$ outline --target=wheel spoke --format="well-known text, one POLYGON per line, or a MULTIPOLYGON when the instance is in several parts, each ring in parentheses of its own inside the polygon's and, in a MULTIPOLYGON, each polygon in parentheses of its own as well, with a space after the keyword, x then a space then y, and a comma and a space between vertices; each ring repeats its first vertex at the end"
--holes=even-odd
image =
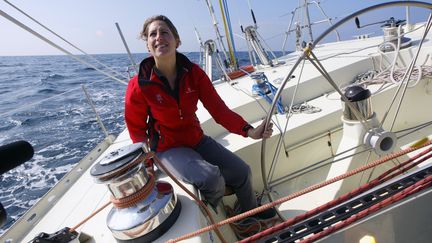
MULTIPOLYGON (((416 53, 412 60, 403 77, 401 83, 396 91, 394 96, 392 102, 391 102, 386 114, 387 115, 392 106, 393 103, 401 87, 404 85, 402 93, 394 116, 389 130, 392 131, 399 112, 400 108, 405 96, 406 90, 407 90, 410 78, 414 69, 415 63, 417 60, 424 41, 431 27, 432 23, 432 16, 430 13, 422 38, 420 42, 416 53)), ((381 127, 385 121, 386 116, 385 115, 382 121, 381 124, 381 127)))
MULTIPOLYGON (((289 151, 285 144, 290 116, 297 92, 297 88, 299 88, 305 60, 308 60, 314 67, 339 95, 361 124, 366 132, 376 126, 369 123, 369 117, 365 117, 357 107, 348 99, 329 73, 324 66, 323 59, 318 59, 313 50, 328 34, 334 31, 340 26, 356 17, 375 10, 389 7, 402 6, 410 6, 428 9, 432 9, 432 4, 412 1, 399 1, 375 5, 356 12, 344 18, 326 30, 304 49, 300 56, 292 66, 287 75, 281 83, 274 97, 265 121, 267 128, 272 120, 277 104, 288 81, 292 79, 293 74, 302 62, 300 74, 287 112, 285 128, 280 127, 281 133, 275 144, 276 148, 271 149, 275 154, 267 159, 272 161, 267 164, 270 165, 269 170, 266 169, 266 139, 264 138, 261 145, 261 172, 263 184, 263 194, 267 195, 272 202, 274 196, 272 192, 273 187, 292 179, 326 166, 330 164, 361 153, 368 153, 372 154, 372 148, 365 147, 351 154, 348 152, 359 147, 342 149, 335 154, 332 152, 328 158, 319 157, 320 161, 308 165, 291 173, 281 177, 276 175, 278 161, 282 159, 280 153, 283 149, 289 151)), ((396 110, 392 120, 390 131, 393 130, 401 105, 405 98, 405 94, 409 85, 409 81, 424 40, 431 27, 431 15, 430 15, 422 38, 418 45, 418 49, 406 71, 399 86, 396 91, 393 98, 385 112, 381 121, 377 122, 381 129, 388 116, 392 107, 396 110), (394 106, 398 97, 397 106, 394 106)), ((361 178, 367 178, 368 175, 364 174, 361 178)), ((380 90, 384 89, 384 84, 380 90)), ((368 156, 369 159, 374 156, 368 156)))

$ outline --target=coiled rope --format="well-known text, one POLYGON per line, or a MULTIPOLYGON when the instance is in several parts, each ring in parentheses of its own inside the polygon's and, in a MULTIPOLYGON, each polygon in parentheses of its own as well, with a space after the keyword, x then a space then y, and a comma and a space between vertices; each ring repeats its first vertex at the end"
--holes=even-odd
POLYGON ((155 183, 155 177, 153 174, 149 173, 149 179, 145 185, 136 192, 128 196, 121 198, 116 198, 113 196, 111 196, 110 200, 116 208, 127 208, 132 206, 136 204, 146 198, 147 198, 154 189, 155 183))
MULTIPOLYGON (((366 72, 360 75, 356 79, 356 83, 363 85, 384 84, 388 84, 392 83, 396 84, 401 82, 407 68, 398 68, 400 69, 395 69, 393 73, 389 70, 383 72, 371 71, 366 72)), ((412 87, 416 85, 421 79, 426 78, 432 78, 432 66, 426 65, 421 65, 423 66, 418 66, 412 71, 411 78, 410 82, 414 81, 416 82, 408 87, 412 87)))

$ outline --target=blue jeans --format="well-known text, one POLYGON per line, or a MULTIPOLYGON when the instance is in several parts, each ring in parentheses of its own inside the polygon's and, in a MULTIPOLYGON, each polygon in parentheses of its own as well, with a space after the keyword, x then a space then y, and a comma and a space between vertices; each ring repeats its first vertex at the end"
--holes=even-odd
POLYGON ((231 187, 237 196, 242 211, 246 211, 258 206, 252 187, 251 180, 251 171, 249 166, 243 160, 233 153, 225 148, 210 137, 204 136, 196 148, 180 147, 169 149, 163 152, 158 152, 157 155, 161 161, 177 178, 194 185, 201 191, 207 201, 214 206, 218 204, 224 195, 226 185, 231 187))

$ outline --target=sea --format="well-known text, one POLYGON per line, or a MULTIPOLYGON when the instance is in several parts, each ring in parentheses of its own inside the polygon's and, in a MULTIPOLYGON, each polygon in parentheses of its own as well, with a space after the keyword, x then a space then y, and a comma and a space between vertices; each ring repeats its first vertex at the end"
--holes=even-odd
MULTIPOLYGON (((0 146, 4 146, 17 141, 23 140, 29 142, 33 147, 35 152, 32 159, 0 176, 0 201, 7 213, 7 222, 0 230, 0 236, 84 157, 90 151, 105 138, 105 134, 99 125, 91 105, 93 105, 108 133, 116 136, 125 129, 124 116, 124 97, 126 85, 112 78, 100 73, 97 69, 110 73, 115 73, 116 77, 127 82, 132 70, 130 58, 125 54, 104 54, 91 57, 83 56, 76 56, 81 60, 92 63, 93 67, 87 66, 68 56, 28 56, 0 57, 0 146), (89 93, 90 100, 85 96, 84 89, 89 93)), ((239 52, 237 57, 240 65, 250 64, 247 52, 239 52)), ((185 53, 194 62, 199 64, 200 52, 185 53)), ((132 59, 139 63, 148 54, 133 54, 132 59)), ((220 73, 215 66, 213 78, 220 77, 220 73)), ((277 52, 277 57, 283 53, 277 52)), ((0 161, 1 164, 9 161, 0 161)))

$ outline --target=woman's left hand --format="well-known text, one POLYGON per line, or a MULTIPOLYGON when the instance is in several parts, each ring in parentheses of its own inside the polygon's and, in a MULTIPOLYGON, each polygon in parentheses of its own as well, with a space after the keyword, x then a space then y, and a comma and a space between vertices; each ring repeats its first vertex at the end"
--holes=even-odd
POLYGON ((271 123, 269 123, 269 125, 266 130, 265 128, 265 120, 263 120, 263 121, 260 125, 255 128, 252 128, 247 131, 248 138, 249 137, 250 137, 254 139, 269 138, 270 138, 273 132, 272 126, 274 125, 271 123))

